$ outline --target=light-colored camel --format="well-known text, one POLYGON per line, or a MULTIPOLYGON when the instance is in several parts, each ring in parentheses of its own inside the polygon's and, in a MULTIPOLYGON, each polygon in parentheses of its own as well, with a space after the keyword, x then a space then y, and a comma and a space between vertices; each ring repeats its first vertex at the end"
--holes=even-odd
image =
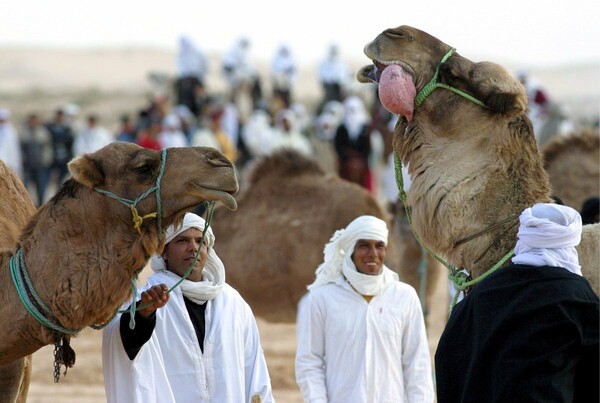
MULTIPOLYGON (((333 173, 326 174, 316 161, 305 157, 293 150, 282 150, 258 161, 249 177, 249 183, 238 198, 238 209, 234 214, 224 209, 216 209, 211 225, 216 237, 215 249, 226 267, 227 281, 240 292, 258 316, 270 321, 289 322, 295 319, 297 303, 306 292, 306 287, 314 281, 315 270, 322 261, 324 247, 334 232, 346 226, 357 216, 368 214, 387 220, 386 215, 376 200, 366 189, 342 179, 333 173)), ((389 251, 389 257, 394 261, 393 252, 389 251)))
POLYGON ((596 129, 589 128, 564 136, 554 136, 542 149, 545 169, 548 173, 553 194, 557 196, 567 205, 579 211, 585 200, 590 197, 600 195, 600 132, 596 129))
MULTIPOLYGON (((492 267, 515 246, 520 211, 538 202, 551 202, 549 181, 526 112, 527 99, 523 86, 500 65, 489 62, 473 62, 453 51, 451 47, 425 32, 408 26, 386 29, 364 48, 365 53, 374 63, 361 69, 357 76, 360 82, 379 82, 379 92, 382 103, 400 118, 395 128, 394 144, 397 155, 408 167, 412 182, 406 198, 412 212, 414 229, 423 244, 454 266, 467 269, 475 279, 492 267)), ((587 256, 597 256, 598 244, 593 245, 594 251, 580 251, 587 242, 582 242, 579 247, 581 264, 586 277, 592 281, 598 277, 599 266, 586 260, 587 256)), ((589 229, 583 232, 587 238, 589 229)))
POLYGON ((23 368, 31 363, 29 355, 45 345, 55 343, 61 339, 68 341, 70 336, 42 325, 26 309, 11 278, 9 263, 19 248, 23 253, 25 266, 35 292, 55 316, 48 319, 56 325, 75 330, 95 324, 102 324, 111 318, 115 311, 132 293, 131 281, 145 265, 149 257, 162 248, 164 227, 181 221, 185 213, 205 200, 218 200, 234 210, 236 204, 232 195, 239 188, 231 162, 216 150, 209 148, 178 148, 160 152, 145 149, 133 144, 119 142, 71 161, 68 166, 73 178, 68 180, 51 200, 36 211, 23 185, 12 171, 0 162, 0 232, 2 241, 0 255, 1 270, 0 281, 4 288, 0 296, 0 317, 5 330, 0 333, 0 402, 14 402, 21 388, 21 401, 25 401, 28 384, 28 372, 23 368), (112 193, 135 205, 135 210, 96 189, 112 193), (134 226, 135 213, 139 213, 138 226, 134 226), (157 211, 157 218, 144 216, 157 211), (156 192, 148 191, 156 185, 156 192))

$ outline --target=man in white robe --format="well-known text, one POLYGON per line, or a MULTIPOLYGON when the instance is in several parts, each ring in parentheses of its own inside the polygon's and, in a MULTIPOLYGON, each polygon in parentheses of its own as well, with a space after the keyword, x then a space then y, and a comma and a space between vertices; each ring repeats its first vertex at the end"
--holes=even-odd
POLYGON ((165 251, 151 258, 151 266, 155 273, 148 278, 147 285, 138 297, 137 310, 132 321, 128 311, 119 316, 103 331, 103 365, 107 402, 174 402, 193 402, 236 403, 273 402, 270 379, 255 319, 250 308, 237 291, 225 283, 225 273, 223 265, 213 249, 214 235, 208 226, 203 242, 202 234, 205 228, 205 221, 195 214, 187 213, 181 227, 167 229, 165 251))
POLYGON ((434 396, 431 362, 424 320, 418 296, 412 287, 397 280, 398 276, 383 264, 387 245, 388 230, 385 222, 373 216, 361 216, 334 234, 324 251, 324 261, 317 269, 315 282, 309 286, 309 292, 300 302, 297 323, 298 348, 295 361, 296 379, 306 402, 352 403, 357 402, 433 402, 434 396))

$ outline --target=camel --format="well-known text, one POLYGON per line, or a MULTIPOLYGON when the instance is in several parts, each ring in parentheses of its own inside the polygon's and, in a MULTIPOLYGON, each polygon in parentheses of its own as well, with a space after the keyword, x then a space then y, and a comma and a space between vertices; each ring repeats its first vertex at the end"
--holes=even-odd
MULTIPOLYGON (((457 53, 455 49, 427 33, 409 26, 402 26, 385 30, 364 47, 364 53, 374 63, 360 69, 356 76, 360 83, 378 83, 380 100, 389 111, 400 116, 394 131, 394 148, 398 159, 408 167, 412 183, 405 199, 412 216, 413 228, 420 242, 454 267, 466 269, 475 280, 501 261, 515 246, 520 212, 537 202, 551 202, 550 184, 534 135, 531 123, 526 114, 527 98, 523 86, 500 65, 490 62, 473 62, 457 53)), ((589 242, 590 236, 600 239, 600 224, 583 230, 583 239, 578 248, 583 272, 598 294, 598 243, 589 242)))
MULTIPOLYGON (((185 213, 204 201, 222 201, 228 208, 236 209, 236 202, 232 195, 239 189, 232 163, 216 150, 209 148, 177 148, 157 152, 129 143, 115 142, 94 153, 79 157, 68 163, 72 178, 65 182, 53 198, 37 210, 23 185, 14 173, 0 161, 0 231, 2 243, 0 247, 1 281, 5 288, 0 297, 0 317, 7 331, 0 332, 0 402, 25 401, 31 365, 30 354, 48 344, 63 345, 57 350, 65 355, 54 364, 74 365, 74 353, 68 345, 69 339, 84 327, 103 324, 110 320, 120 305, 132 295, 132 283, 151 255, 161 250, 164 243, 164 229, 171 224, 181 222, 185 213), (28 272, 33 290, 52 313, 43 315, 50 324, 44 323, 29 313, 13 282, 9 266, 21 268, 14 276, 18 279, 28 272), (24 265, 18 264, 21 252, 24 265)), ((41 304, 36 302, 37 309, 42 312, 41 304)))
MULTIPOLYGON (((256 315, 273 322, 291 322, 295 320, 297 303, 307 291, 306 287, 314 281, 315 270, 322 261, 324 247, 334 232, 347 226, 355 217, 366 214, 376 216, 388 221, 386 214, 373 196, 364 188, 339 178, 335 173, 326 173, 316 161, 289 149, 283 149, 258 160, 249 177, 247 186, 237 199, 238 208, 235 214, 221 208, 216 208, 211 225, 216 237, 215 249, 226 267, 227 280, 247 301, 256 315)), ((396 262, 393 252, 388 251, 388 266, 393 269, 396 262)))
POLYGON ((586 128, 566 136, 555 136, 541 149, 544 157, 544 166, 549 175, 552 193, 561 199, 563 203, 579 211, 585 200, 592 196, 600 196, 600 133, 598 129, 586 128))

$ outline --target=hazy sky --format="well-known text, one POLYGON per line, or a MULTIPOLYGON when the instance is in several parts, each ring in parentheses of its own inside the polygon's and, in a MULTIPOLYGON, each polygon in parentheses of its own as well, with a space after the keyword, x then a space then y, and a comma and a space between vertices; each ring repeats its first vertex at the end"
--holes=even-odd
POLYGON ((20 0, 5 2, 0 27, 0 46, 105 47, 151 46, 175 50, 180 34, 188 34, 203 50, 222 52, 243 35, 250 39, 252 56, 269 60, 280 43, 289 44, 300 62, 314 62, 322 57, 330 43, 339 43, 344 57, 361 60, 363 46, 385 28, 409 25, 426 31, 453 46, 463 55, 475 61, 488 60, 516 65, 541 67, 586 62, 600 62, 600 1, 596 0, 510 0, 484 1, 466 0, 358 1, 300 0, 296 1, 274 0, 146 0, 78 0, 20 0))

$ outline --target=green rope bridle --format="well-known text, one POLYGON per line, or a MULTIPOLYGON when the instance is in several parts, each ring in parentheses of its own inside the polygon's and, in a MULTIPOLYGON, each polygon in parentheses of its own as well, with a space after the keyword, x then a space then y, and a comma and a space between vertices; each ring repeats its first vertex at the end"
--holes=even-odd
POLYGON ((446 267, 450 271, 448 278, 453 282, 456 292, 451 304, 450 311, 454 307, 460 294, 490 275, 498 269, 514 254, 514 250, 510 251, 503 257, 490 269, 476 279, 470 279, 470 276, 464 273, 461 268, 457 268, 444 260, 425 246, 423 244, 414 230, 412 223, 412 217, 410 209, 406 201, 407 196, 404 190, 404 183, 402 173, 402 164, 397 154, 394 145, 394 167, 396 182, 399 192, 399 198, 403 203, 411 230, 417 241, 423 249, 446 267))
POLYGON ((444 56, 436 68, 436 70, 434 75, 429 83, 420 90, 415 99, 415 109, 420 106, 425 100, 435 89, 439 88, 443 88, 451 91, 486 109, 488 108, 485 104, 469 94, 456 88, 450 86, 446 84, 437 82, 439 76, 439 72, 440 66, 446 62, 454 53, 456 49, 451 48, 444 56))
POLYGON ((26 269, 22 250, 20 247, 15 254, 10 259, 9 266, 12 279, 16 287, 19 296, 26 310, 39 322, 46 327, 59 332, 67 334, 77 334, 81 329, 68 329, 58 324, 54 323, 59 321, 51 310, 41 299, 34 290, 33 285, 26 269), (32 302, 29 293, 37 305, 32 302), (53 321, 49 320, 50 317, 53 321))
MULTIPOLYGON (((404 185, 402 173, 402 164, 394 147, 394 166, 396 182, 399 192, 399 197, 404 206, 409 223, 414 236, 423 249, 446 267, 450 272, 448 276, 454 285, 456 292, 451 305, 450 310, 454 307, 461 292, 465 292, 470 288, 494 272, 499 268, 514 254, 514 249, 509 252, 497 263, 490 269, 476 279, 470 279, 470 275, 465 274, 462 269, 454 266, 445 261, 426 247, 424 246, 414 230, 412 223, 412 218, 410 209, 406 201, 406 194, 404 190, 404 185)), ((451 48, 444 56, 436 68, 434 75, 428 84, 421 89, 415 98, 415 109, 422 105, 426 98, 437 88, 443 88, 451 91, 486 109, 488 108, 485 104, 469 94, 443 83, 438 82, 440 66, 446 62, 455 52, 455 48, 451 48)))
POLYGON ((142 194, 137 199, 133 200, 120 197, 111 192, 95 187, 94 191, 108 196, 118 201, 127 206, 131 209, 134 227, 141 236, 141 226, 145 218, 157 218, 157 226, 159 234, 162 234, 161 220, 162 218, 162 205, 160 193, 160 186, 165 169, 167 153, 167 149, 163 149, 161 155, 161 162, 159 174, 157 177, 155 185, 142 194), (155 191, 156 194, 157 212, 147 214, 143 216, 140 216, 137 210, 136 205, 148 196, 155 191))
MULTIPOLYGON (((22 249, 20 247, 15 254, 10 259, 9 265, 12 279, 22 303, 28 312, 39 322, 46 327, 65 334, 75 334, 81 331, 81 329, 68 329, 60 324, 56 316, 46 304, 41 299, 35 291, 26 267, 22 249)), ((157 227, 160 235, 163 236, 161 223, 162 213, 162 203, 160 193, 160 187, 166 164, 167 151, 166 149, 161 152, 161 163, 159 173, 157 177, 155 185, 142 194, 136 200, 131 200, 119 197, 110 192, 94 187, 94 191, 108 196, 126 205, 131 209, 133 217, 134 228, 141 236, 141 225, 144 219, 151 218, 157 218, 157 227), (139 202, 154 192, 156 193, 157 211, 153 213, 142 216, 139 215, 136 206, 139 202)), ((118 312, 116 312, 105 324, 98 325, 94 324, 89 327, 96 329, 100 329, 106 326, 118 312)), ((137 275, 131 281, 133 291, 136 296, 137 279, 137 275)))

